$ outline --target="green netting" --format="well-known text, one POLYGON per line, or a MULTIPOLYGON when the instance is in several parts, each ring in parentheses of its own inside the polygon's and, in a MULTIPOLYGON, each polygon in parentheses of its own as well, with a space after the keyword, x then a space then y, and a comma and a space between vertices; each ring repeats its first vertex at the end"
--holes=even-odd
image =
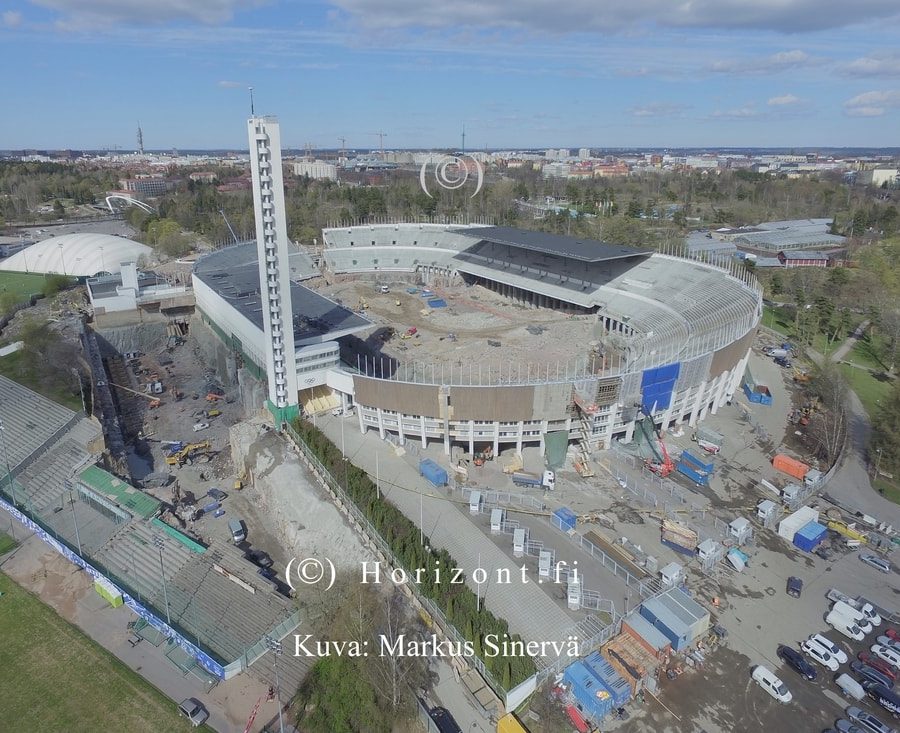
POLYGON ((557 469, 564 465, 569 443, 569 431, 555 431, 546 434, 545 439, 545 459, 549 468, 553 469, 557 469))
POLYGON ((86 486, 100 494, 112 500, 118 505, 126 509, 133 515, 147 519, 159 513, 161 504, 158 500, 131 486, 115 476, 96 466, 89 466, 79 474, 79 480, 86 486))

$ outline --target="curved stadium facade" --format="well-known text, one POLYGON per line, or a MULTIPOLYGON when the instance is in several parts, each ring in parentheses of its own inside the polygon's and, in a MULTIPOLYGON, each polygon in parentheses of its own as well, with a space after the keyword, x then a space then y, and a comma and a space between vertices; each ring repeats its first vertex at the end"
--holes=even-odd
MULTIPOLYGON (((616 438, 630 441, 643 411, 662 427, 685 422, 693 425, 729 401, 740 385, 762 309, 761 292, 752 276, 733 264, 690 259, 674 253, 654 253, 592 241, 500 227, 404 223, 323 229, 322 271, 328 279, 367 279, 424 285, 449 298, 486 289, 494 299, 521 313, 532 310, 544 325, 557 316, 560 323, 582 322, 584 337, 566 345, 570 359, 543 364, 538 356, 507 353, 505 346, 484 350, 486 364, 473 368, 477 355, 461 363, 418 348, 412 361, 402 352, 367 348, 374 327, 367 319, 297 283, 292 288, 300 404, 308 409, 324 394, 356 406, 360 429, 394 434, 402 441, 442 442, 448 454, 452 445, 493 444, 495 450, 543 443, 549 433, 562 433, 591 449, 608 448, 616 438), (310 339, 310 306, 317 315, 314 338, 310 339)), ((262 352, 262 331, 254 322, 252 288, 244 284, 242 295, 215 287, 236 247, 206 256, 194 271, 198 306, 226 342, 238 338, 245 356, 262 352)), ((304 277, 320 274, 310 261, 304 277)))

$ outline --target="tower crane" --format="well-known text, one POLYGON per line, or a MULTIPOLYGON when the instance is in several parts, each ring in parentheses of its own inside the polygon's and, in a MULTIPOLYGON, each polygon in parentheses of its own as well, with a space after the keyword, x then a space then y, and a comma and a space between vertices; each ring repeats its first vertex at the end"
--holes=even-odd
POLYGON ((380 141, 380 150, 383 158, 384 154, 384 148, 383 141, 385 136, 388 134, 382 131, 378 131, 369 134, 373 135, 378 136, 380 141))

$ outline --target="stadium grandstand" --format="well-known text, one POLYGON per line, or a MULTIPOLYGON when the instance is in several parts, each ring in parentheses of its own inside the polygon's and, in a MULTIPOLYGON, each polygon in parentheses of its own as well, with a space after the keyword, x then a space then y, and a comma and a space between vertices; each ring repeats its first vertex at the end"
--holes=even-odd
MULTIPOLYGON (((185 674, 192 674, 211 684, 246 670, 267 652, 265 637, 283 638, 299 625, 299 613, 291 600, 277 592, 235 546, 213 543, 209 548, 163 520, 164 504, 94 464, 105 447, 98 423, 51 401, 6 378, 0 376, 0 409, 4 472, 0 494, 15 515, 59 552, 88 568, 94 577, 108 579, 117 594, 142 617, 143 636, 155 644, 165 644, 166 656, 185 674)), ((283 678, 298 684, 306 668, 302 660, 289 659, 283 664, 283 678)), ((268 683, 270 668, 252 668, 268 683)))
MULTIPOLYGON (((680 249, 657 253, 594 241, 482 224, 384 223, 323 229, 322 274, 306 288, 294 283, 295 336, 313 288, 334 301, 331 317, 314 336, 320 349, 329 342, 342 359, 331 362, 301 361, 301 340, 297 338, 299 402, 308 413, 339 405, 356 405, 360 429, 395 434, 401 440, 440 441, 448 453, 452 444, 494 443, 494 449, 544 443, 551 432, 590 450, 610 447, 615 439, 631 441, 642 412, 664 427, 685 422, 693 425, 728 402, 739 387, 761 312, 761 291, 751 275, 726 257, 688 256, 680 249), (421 295, 429 295, 447 308, 422 309, 421 295), (412 322, 412 342, 393 337, 412 322), (360 311, 355 320, 344 312, 354 306, 360 311), (503 334, 502 340, 484 337, 489 333, 503 334)), ((227 344, 263 342, 258 315, 259 287, 249 273, 242 294, 213 284, 227 281, 228 255, 214 253, 198 261, 193 278, 204 317, 227 344)), ((262 357, 243 348, 264 375, 262 357)), ((250 247, 243 254, 250 269, 256 252, 250 247)))

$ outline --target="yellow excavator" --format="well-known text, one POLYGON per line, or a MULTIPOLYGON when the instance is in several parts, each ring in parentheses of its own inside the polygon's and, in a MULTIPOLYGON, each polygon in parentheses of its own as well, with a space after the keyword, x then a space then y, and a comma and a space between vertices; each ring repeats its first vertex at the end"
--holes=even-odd
POLYGON ((166 464, 180 467, 193 458, 197 454, 211 449, 211 442, 207 440, 201 442, 188 444, 176 452, 166 457, 166 464))

